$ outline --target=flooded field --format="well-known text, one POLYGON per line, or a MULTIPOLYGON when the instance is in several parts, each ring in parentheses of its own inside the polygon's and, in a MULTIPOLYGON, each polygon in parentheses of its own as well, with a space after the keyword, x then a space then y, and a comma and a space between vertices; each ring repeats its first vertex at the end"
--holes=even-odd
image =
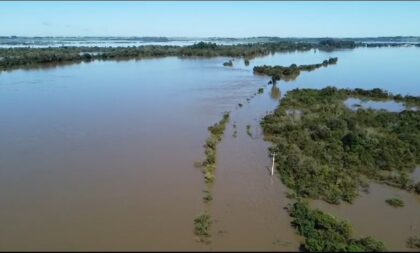
POLYGON ((362 100, 355 98, 350 98, 346 100, 345 99, 344 103, 346 106, 352 110, 356 110, 360 108, 364 109, 383 110, 389 111, 392 112, 400 112, 404 110, 417 110, 417 108, 416 107, 412 107, 406 106, 402 103, 390 100, 391 101, 378 101, 366 100, 362 100))
POLYGON ((373 236, 383 242, 388 249, 399 251, 408 251, 411 249, 406 247, 406 242, 409 237, 419 235, 420 233, 420 196, 387 186, 371 183, 368 193, 362 193, 360 197, 352 204, 331 205, 321 201, 314 201, 311 203, 313 208, 318 208, 339 218, 349 221, 357 235, 362 236, 373 236), (400 199, 404 202, 405 206, 401 208, 395 208, 387 204, 385 200, 391 198, 396 198, 400 199))
MULTIPOLYGON (((420 95, 420 77, 417 73, 420 62, 420 48, 403 48, 360 49, 329 52, 313 51, 272 55, 251 60, 250 66, 245 66, 242 59, 235 59, 232 67, 223 67, 222 63, 230 58, 195 58, 183 59, 172 57, 144 60, 95 62, 32 70, 17 70, 0 73, 0 200, 2 204, 0 211, 0 250, 266 250, 298 250, 299 239, 290 225, 290 219, 284 208, 289 201, 285 196, 286 189, 277 177, 271 177, 268 169, 271 163, 259 124, 261 118, 276 107, 280 98, 289 90, 296 88, 319 88, 331 85, 343 88, 382 88, 394 93, 420 95), (220 120, 224 111, 231 111, 231 118, 218 149, 218 161, 210 213, 216 221, 212 229, 212 243, 208 245, 196 242, 193 232, 193 219, 203 210, 202 195, 204 184, 200 170, 194 167, 194 163, 203 159, 203 145, 208 135, 207 127, 220 120), (294 81, 278 83, 276 87, 267 86, 268 77, 253 75, 252 66, 266 64, 270 65, 311 64, 321 62, 330 57, 338 57, 338 64, 310 72, 304 72, 294 81), (265 92, 254 95, 261 86, 265 92), (250 125, 251 137, 247 133, 246 125, 250 125)), ((353 205, 331 206, 321 202, 313 205, 350 221, 357 235, 371 235, 384 242, 390 249, 405 249, 406 237, 420 233, 420 221, 416 214, 420 209, 420 202, 418 196, 372 183, 369 194, 362 194, 353 205), (383 201, 395 195, 404 200, 406 207, 395 210, 383 201)))

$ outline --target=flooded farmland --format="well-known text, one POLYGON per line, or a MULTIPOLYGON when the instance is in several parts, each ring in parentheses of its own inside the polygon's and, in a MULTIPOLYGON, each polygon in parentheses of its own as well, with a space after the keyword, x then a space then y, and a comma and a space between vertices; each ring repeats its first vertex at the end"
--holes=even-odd
MULTIPOLYGON (((382 88, 394 93, 420 95, 420 77, 417 73, 420 62, 420 48, 409 47, 405 48, 365 48, 328 52, 314 51, 278 54, 255 58, 247 67, 239 57, 233 61, 233 67, 223 67, 222 63, 230 58, 190 58, 182 59, 174 57, 124 61, 99 61, 40 69, 0 72, 0 200, 2 204, 0 211, 0 250, 256 250, 298 250, 300 239, 290 225, 290 218, 284 208, 290 202, 285 196, 287 189, 276 176, 271 178, 268 167, 272 166, 267 149, 271 144, 264 142, 259 123, 261 118, 276 107, 281 96, 295 88, 320 88, 330 85, 342 88, 382 88), (216 221, 212 229, 212 243, 205 245, 197 242, 192 230, 192 220, 203 209, 202 194, 204 187, 201 171, 194 167, 194 163, 203 159, 203 146, 208 134, 207 127, 218 121, 225 111, 231 111, 231 118, 218 149, 218 160, 215 183, 212 187, 214 198, 208 209, 216 221), (338 57, 338 64, 310 72, 303 73, 294 81, 278 82, 276 87, 266 85, 270 78, 252 74, 252 67, 256 65, 270 65, 311 64, 321 62, 330 57, 338 57), (246 125, 250 125, 251 136, 247 134, 246 125), (264 88, 263 94, 256 94, 259 88, 264 88)), ((390 250, 405 249, 406 236, 419 235, 420 222, 418 215, 420 204, 418 196, 372 183, 369 194, 362 194, 353 205, 331 206, 322 202, 315 202, 314 206, 348 221, 353 225, 356 235, 371 235, 384 242, 390 250), (402 209, 393 209, 383 201, 397 194, 407 205, 402 209)))

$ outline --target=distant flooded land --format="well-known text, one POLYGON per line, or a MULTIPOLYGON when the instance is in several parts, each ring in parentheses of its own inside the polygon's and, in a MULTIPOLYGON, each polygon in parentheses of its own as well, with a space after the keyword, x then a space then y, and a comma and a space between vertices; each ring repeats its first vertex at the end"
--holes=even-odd
POLYGON ((130 37, 35 37, 1 36, 0 41, 0 199, 2 204, 0 219, 0 250, 199 250, 338 251, 420 251, 420 87, 420 37, 328 38, 290 38, 268 37, 236 38, 130 37))

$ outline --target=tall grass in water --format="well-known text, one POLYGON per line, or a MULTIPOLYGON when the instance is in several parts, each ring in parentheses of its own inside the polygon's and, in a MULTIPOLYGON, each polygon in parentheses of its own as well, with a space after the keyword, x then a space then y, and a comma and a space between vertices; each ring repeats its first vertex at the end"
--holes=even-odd
POLYGON ((194 221, 194 233, 198 238, 200 242, 204 242, 209 243, 210 232, 211 224, 212 226, 212 221, 210 215, 206 213, 204 213, 195 218, 194 221))

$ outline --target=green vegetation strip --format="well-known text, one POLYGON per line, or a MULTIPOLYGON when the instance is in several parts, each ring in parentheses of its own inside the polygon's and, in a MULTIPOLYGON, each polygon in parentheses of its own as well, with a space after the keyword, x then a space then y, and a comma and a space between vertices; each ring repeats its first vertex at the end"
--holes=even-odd
MULTIPOLYGON (((204 179, 207 186, 207 190, 204 190, 203 202, 207 204, 211 202, 213 199, 211 192, 209 188, 210 184, 214 182, 215 176, 216 165, 217 151, 217 144, 221 141, 228 122, 229 122, 230 114, 226 112, 221 120, 212 126, 208 127, 210 134, 204 146, 205 150, 205 160, 200 164, 203 168, 204 179)), ((198 237, 200 242, 210 243, 210 236, 211 238, 210 230, 212 222, 211 216, 207 213, 203 213, 194 220, 194 234, 198 237)))
POLYGON ((290 215, 293 219, 292 224, 300 235, 304 236, 305 240, 302 246, 304 250, 314 252, 340 252, 344 251, 361 252, 374 252, 385 251, 385 247, 382 242, 377 241, 370 237, 358 239, 353 238, 351 226, 347 223, 339 220, 332 216, 324 213, 319 210, 311 210, 305 202, 295 202, 289 210, 290 215))
POLYGON ((282 99, 278 108, 271 114, 264 117, 261 123, 266 139, 272 142, 271 152, 276 152, 276 167, 284 184, 295 191, 298 197, 321 198, 330 203, 337 204, 341 201, 352 202, 357 195, 359 188, 367 185, 367 179, 372 179, 385 184, 410 191, 416 187, 408 176, 420 162, 420 111, 405 110, 401 112, 391 112, 383 110, 364 109, 360 108, 355 112, 344 105, 344 100, 350 97, 358 97, 370 99, 393 99, 402 101, 406 104, 420 105, 420 97, 393 95, 379 89, 367 90, 357 89, 353 90, 328 87, 320 90, 310 89, 296 89, 291 91, 282 99))
POLYGON ((273 83, 280 80, 286 80, 284 81, 294 80, 300 75, 301 71, 312 71, 322 67, 325 67, 332 64, 336 64, 339 58, 329 58, 331 59, 325 60, 321 63, 317 64, 305 65, 301 65, 291 64, 289 67, 279 66, 280 65, 272 66, 265 65, 261 66, 255 66, 253 69, 254 73, 266 75, 270 76, 272 80, 270 81, 273 83))
POLYGON ((225 113, 220 121, 212 126, 208 128, 210 135, 207 140, 204 146, 205 152, 206 157, 202 164, 203 168, 204 178, 206 183, 212 183, 215 179, 216 159, 217 144, 221 141, 227 124, 229 120, 229 113, 225 113))

